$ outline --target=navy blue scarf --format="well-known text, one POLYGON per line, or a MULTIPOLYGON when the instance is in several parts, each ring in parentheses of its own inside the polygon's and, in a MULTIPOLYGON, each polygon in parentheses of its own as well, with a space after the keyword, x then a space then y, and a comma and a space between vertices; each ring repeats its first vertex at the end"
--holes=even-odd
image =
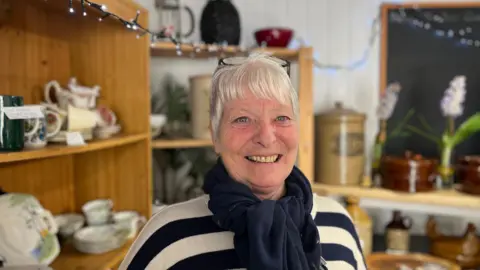
POLYGON ((286 195, 278 200, 261 200, 255 196, 247 186, 232 179, 227 172, 220 158, 218 162, 206 175, 203 190, 211 196, 208 205, 213 214, 213 221, 222 228, 233 232, 235 249, 242 264, 250 270, 305 270, 320 269, 321 250, 318 231, 311 215, 313 200, 310 183, 299 169, 294 167, 286 182, 286 195))

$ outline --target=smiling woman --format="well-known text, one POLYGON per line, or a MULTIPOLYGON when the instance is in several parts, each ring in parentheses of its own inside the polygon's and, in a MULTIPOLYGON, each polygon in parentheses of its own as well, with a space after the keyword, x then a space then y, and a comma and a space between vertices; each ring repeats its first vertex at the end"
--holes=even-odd
POLYGON ((210 106, 211 133, 215 150, 219 156, 217 164, 205 175, 204 191, 206 195, 187 202, 166 207, 155 215, 144 228, 119 269, 180 269, 217 270, 231 269, 292 270, 334 270, 366 269, 358 237, 350 218, 344 208, 334 200, 313 195, 310 183, 299 169, 294 165, 298 150, 298 103, 297 93, 291 83, 288 73, 288 62, 262 54, 241 58, 230 58, 221 60, 212 80, 212 97, 210 106))

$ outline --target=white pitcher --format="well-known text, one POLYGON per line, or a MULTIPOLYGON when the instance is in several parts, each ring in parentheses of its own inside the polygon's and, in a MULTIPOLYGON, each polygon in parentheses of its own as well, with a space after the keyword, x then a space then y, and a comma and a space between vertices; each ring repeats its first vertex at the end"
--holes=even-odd
POLYGON ((77 91, 77 88, 71 88, 75 91, 71 91, 64 89, 62 89, 60 85, 57 81, 53 80, 45 84, 44 93, 44 97, 46 102, 50 104, 54 104, 51 98, 51 92, 53 89, 55 98, 57 99, 58 105, 61 109, 66 110, 68 107, 68 105, 83 109, 91 109, 95 107, 96 103, 97 94, 98 90, 86 91, 77 91))

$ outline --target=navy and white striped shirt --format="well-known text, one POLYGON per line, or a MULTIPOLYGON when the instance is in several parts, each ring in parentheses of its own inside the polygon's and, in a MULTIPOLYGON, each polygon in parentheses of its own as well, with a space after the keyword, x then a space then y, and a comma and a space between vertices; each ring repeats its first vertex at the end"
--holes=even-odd
MULTIPOLYGON (((195 199, 163 208, 149 220, 133 244, 118 270, 219 270, 246 269, 241 265, 234 249, 233 238, 234 234, 218 227, 212 220, 212 214, 208 208, 208 194, 195 199)), ((346 209, 333 199, 314 195, 314 201, 312 215, 319 231, 322 248, 322 255, 326 262, 329 270, 366 270, 358 236, 346 209)))

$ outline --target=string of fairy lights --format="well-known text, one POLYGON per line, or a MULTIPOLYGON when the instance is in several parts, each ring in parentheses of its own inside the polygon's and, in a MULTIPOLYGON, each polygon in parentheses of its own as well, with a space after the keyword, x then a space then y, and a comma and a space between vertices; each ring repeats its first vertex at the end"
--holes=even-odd
MULTIPOLYGON (((136 16, 129 20, 123 18, 109 11, 106 5, 102 5, 88 0, 80 0, 81 6, 81 11, 83 16, 87 15, 86 7, 89 6, 97 10, 102 14, 99 18, 99 22, 109 17, 116 19, 120 22, 128 29, 137 32, 137 39, 149 34, 152 46, 159 40, 172 42, 175 46, 177 55, 182 55, 184 50, 188 48, 192 57, 201 52, 207 52, 213 54, 221 54, 228 46, 227 41, 219 44, 188 43, 180 42, 173 37, 174 30, 170 27, 166 27, 158 32, 151 31, 139 24, 138 20, 141 12, 137 11, 136 16)), ((471 35, 474 31, 471 26, 466 26, 459 29, 454 29, 442 26, 445 24, 445 20, 441 15, 430 12, 424 12, 419 7, 414 7, 408 10, 400 7, 397 11, 390 14, 390 21, 401 23, 406 23, 416 28, 431 32, 434 36, 451 38, 466 46, 480 47, 480 39, 476 39, 471 35), (413 16, 408 15, 413 12, 413 16)), ((379 36, 381 20, 380 12, 372 21, 367 45, 360 58, 349 64, 343 65, 322 63, 314 57, 314 64, 317 69, 323 69, 333 71, 353 71, 366 64, 379 36)), ((309 45, 303 38, 298 38, 291 41, 290 47, 308 46, 309 45)), ((235 53, 241 53, 248 54, 253 48, 243 48, 237 45, 235 53)), ((76 13, 73 4, 73 0, 69 0, 69 13, 76 13)), ((266 47, 263 43, 261 47, 266 47)), ((232 52, 231 47, 228 52, 232 52)))
MULTIPOLYGON (((407 24, 415 28, 431 32, 435 36, 442 38, 448 38, 463 46, 480 47, 480 38, 475 36, 475 33, 471 25, 463 25, 457 29, 456 29, 447 23, 447 17, 436 13, 430 10, 426 11, 414 6, 412 9, 399 8, 398 11, 390 13, 390 20, 393 22, 407 24)), ((462 20, 468 21, 467 20, 480 22, 478 15, 470 12, 471 19, 465 18, 462 20)), ((456 20, 458 20, 460 16, 455 16, 456 20)), ((468 12, 467 15, 460 17, 468 17, 468 12)))

